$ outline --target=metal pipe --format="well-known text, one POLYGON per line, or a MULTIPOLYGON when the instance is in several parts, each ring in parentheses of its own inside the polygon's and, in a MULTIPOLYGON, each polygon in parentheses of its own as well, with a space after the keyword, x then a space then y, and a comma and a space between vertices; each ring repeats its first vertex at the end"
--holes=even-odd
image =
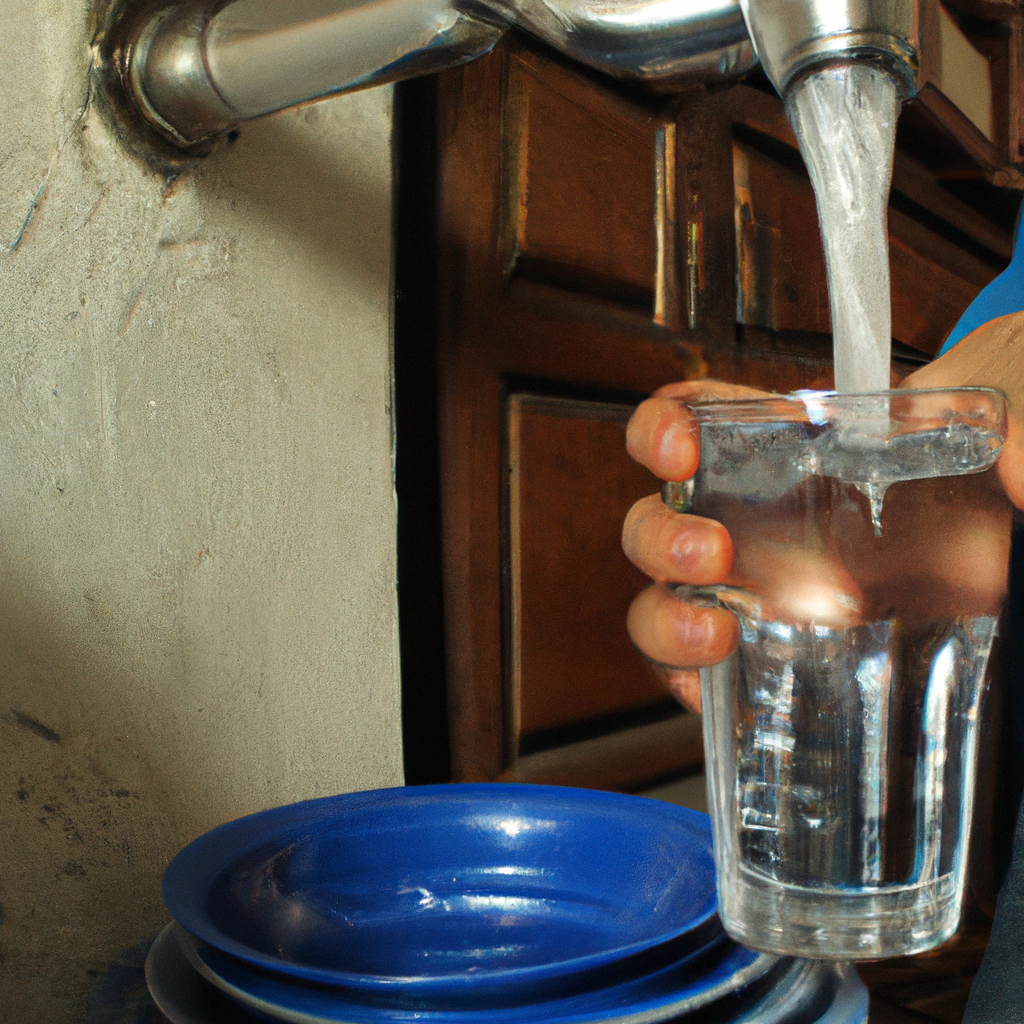
POLYGON ((510 23, 538 37, 572 59, 613 76, 638 81, 660 90, 672 90, 687 81, 729 78, 751 69, 756 62, 738 0, 483 0, 489 7, 503 15, 510 23))
POLYGON ((132 30, 121 54, 121 78, 140 110, 165 134, 180 145, 190 146, 226 131, 238 122, 338 92, 425 74, 474 59, 491 49, 506 28, 462 10, 447 0, 236 0, 226 5, 218 0, 192 0, 151 14, 132 30))
POLYGON ((137 106, 165 135, 187 147, 226 131, 238 122, 300 103, 348 90, 433 72, 474 59, 489 50, 512 24, 522 27, 572 58, 614 76, 656 83, 669 90, 687 78, 705 79, 739 74, 757 64, 737 0, 289 0, 232 0, 193 0, 150 14, 128 32, 120 57, 120 75, 137 106))
POLYGON ((888 60, 908 90, 912 91, 918 51, 918 0, 289 0, 190 0, 147 15, 129 31, 120 53, 121 78, 138 107, 164 134, 186 147, 222 133, 240 121, 335 93, 437 71, 482 56, 513 25, 535 35, 570 58, 615 77, 634 80, 662 90, 677 89, 684 81, 729 78, 756 65, 755 45, 772 80, 783 93, 792 77, 810 66, 839 56, 888 60))

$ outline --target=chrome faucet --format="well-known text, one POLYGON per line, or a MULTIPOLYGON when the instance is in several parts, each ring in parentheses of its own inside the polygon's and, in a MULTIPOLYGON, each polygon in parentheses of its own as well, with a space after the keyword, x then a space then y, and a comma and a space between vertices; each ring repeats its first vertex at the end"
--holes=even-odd
POLYGON ((694 80, 730 79, 751 69, 759 59, 780 93, 809 69, 830 61, 871 60, 890 68, 907 95, 913 94, 919 46, 919 0, 289 0, 192 0, 152 10, 122 28, 114 57, 126 91, 145 117, 178 145, 190 147, 228 131, 239 122, 317 98, 436 71, 483 56, 512 25, 538 37, 567 56, 604 73, 671 92, 694 80))
POLYGON ((740 0, 747 26, 764 70, 781 95, 785 96, 794 81, 824 64, 866 60, 880 65, 894 76, 904 99, 915 94, 919 64, 920 34, 920 0, 740 0))

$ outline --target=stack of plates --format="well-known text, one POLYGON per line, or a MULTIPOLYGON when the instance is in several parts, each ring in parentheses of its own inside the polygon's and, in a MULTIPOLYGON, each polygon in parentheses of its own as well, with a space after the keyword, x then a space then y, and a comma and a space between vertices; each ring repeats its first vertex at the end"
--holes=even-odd
POLYGON ((346 795, 279 808, 227 824, 191 843, 170 865, 164 879, 164 900, 175 919, 154 944, 147 963, 147 980, 157 1006, 173 1024, 280 1021, 302 1024, 555 1024, 649 1024, 689 1017, 693 1024, 864 1024, 867 995, 852 969, 754 953, 728 940, 717 918, 709 821, 705 815, 652 800, 584 790, 493 784, 407 788, 346 795))

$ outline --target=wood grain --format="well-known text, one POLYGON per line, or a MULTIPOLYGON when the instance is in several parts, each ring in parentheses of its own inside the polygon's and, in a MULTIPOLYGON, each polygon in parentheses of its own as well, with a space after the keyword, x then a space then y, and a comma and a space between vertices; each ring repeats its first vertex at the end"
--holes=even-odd
POLYGON ((620 550, 623 517, 634 502, 658 489, 659 481, 629 458, 625 450, 625 422, 632 410, 629 406, 514 393, 508 401, 512 630, 512 676, 519 735, 526 736, 595 716, 605 716, 665 698, 664 688, 625 634, 625 616, 632 599, 648 582, 620 550))

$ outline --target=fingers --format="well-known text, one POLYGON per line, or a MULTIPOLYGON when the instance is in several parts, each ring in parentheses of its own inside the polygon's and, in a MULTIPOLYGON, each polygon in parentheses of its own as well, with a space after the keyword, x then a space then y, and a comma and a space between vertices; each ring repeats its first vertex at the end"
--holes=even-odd
MULTIPOLYGON (((627 617, 627 627, 635 645, 660 666, 682 666, 661 671, 674 698, 693 710, 700 710, 699 675, 691 667, 715 664, 728 656, 738 643, 739 629, 736 617, 724 609, 693 606, 676 597, 663 583, 676 582, 700 585, 722 581, 730 572, 734 551, 727 531, 718 522, 671 512, 656 494, 638 502, 627 515, 623 529, 623 547, 630 560, 649 576, 662 582, 644 591, 634 600, 627 617)), ((682 481, 694 475, 699 459, 699 430, 694 416, 681 402, 763 396, 767 393, 743 386, 705 380, 679 383, 662 388, 635 410, 627 429, 627 449, 632 458, 666 481, 682 481)))
POLYGON ((681 481, 692 476, 698 464, 699 452, 698 428, 692 414, 677 402, 667 398, 652 398, 641 403, 634 412, 627 427, 626 445, 630 456, 663 480, 681 481))
POLYGON ((738 646, 739 626, 734 614, 720 608, 710 608, 689 604, 679 599, 664 584, 657 584, 642 592, 632 603, 627 616, 627 629, 635 645, 649 658, 663 665, 684 668, 713 665, 727 657, 738 646))
POLYGON ((1017 509, 1024 510, 1024 427, 1018 419, 1010 417, 1007 436, 997 467, 997 471, 1008 498, 1017 509))
POLYGON ((700 676, 697 670, 665 670, 662 674, 666 685, 675 700, 692 712, 700 713, 702 709, 700 676))
POLYGON ((623 549, 630 561, 654 581, 700 585, 721 582, 729 575, 733 558, 733 547, 729 533, 719 522, 695 516, 677 514, 666 507, 658 495, 652 495, 636 503, 627 514, 624 522, 622 538, 623 549))
POLYGON ((907 377, 902 386, 917 388, 938 388, 960 386, 984 386, 1003 390, 1009 401, 1009 428, 1006 442, 997 465, 1000 479, 1011 502, 1019 509, 1024 509, 1024 385, 1024 375, 1020 373, 1021 357, 1024 352, 1024 313, 1015 313, 989 321, 963 339, 945 354, 907 377))
POLYGON ((673 481, 688 479, 696 469, 699 456, 699 433, 694 416, 679 403, 727 399, 767 397, 770 393, 745 386, 709 380, 674 383, 661 388, 635 410, 627 429, 627 449, 632 457, 662 479, 673 481))

